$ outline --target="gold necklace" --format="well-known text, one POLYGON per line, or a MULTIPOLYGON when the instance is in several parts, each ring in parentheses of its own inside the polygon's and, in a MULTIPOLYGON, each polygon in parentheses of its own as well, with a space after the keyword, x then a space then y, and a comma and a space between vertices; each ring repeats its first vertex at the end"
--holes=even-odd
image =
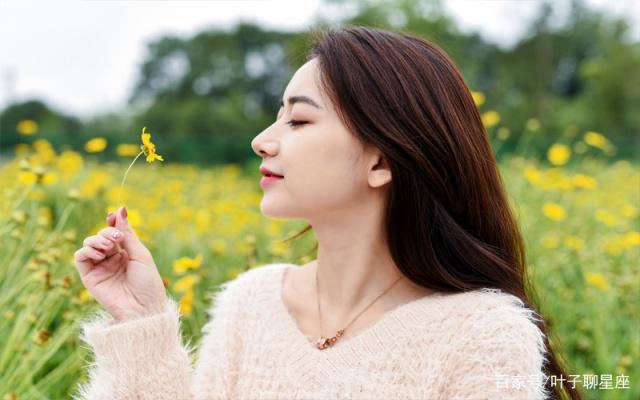
POLYGON ((349 326, 365 311, 372 305, 383 295, 387 292, 403 277, 402 275, 391 285, 383 292, 379 295, 365 308, 352 319, 346 327, 337 331, 336 335, 329 338, 325 338, 322 334, 322 319, 321 317, 318 279, 318 267, 316 267, 316 294, 318 306, 318 312, 320 327, 320 332, 321 336, 316 342, 316 346, 319 350, 323 350, 327 348, 332 346, 344 333, 349 326))

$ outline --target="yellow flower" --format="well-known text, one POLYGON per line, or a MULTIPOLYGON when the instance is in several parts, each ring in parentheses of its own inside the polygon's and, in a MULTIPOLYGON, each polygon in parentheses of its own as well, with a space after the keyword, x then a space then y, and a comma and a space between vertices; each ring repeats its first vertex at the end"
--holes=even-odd
POLYGON ((638 214, 638 210, 631 204, 627 203, 623 205, 621 209, 621 213, 624 217, 629 218, 633 218, 638 214))
POLYGON ((37 155, 36 159, 43 163, 47 164, 51 162, 55 159, 56 154, 54 149, 50 142, 45 139, 38 139, 33 142, 33 147, 36 151, 37 155))
POLYGON ((189 289, 183 296, 180 301, 179 305, 180 311, 183 315, 187 315, 191 314, 193 307, 193 291, 189 289))
POLYGON ((90 301, 93 297, 89 291, 85 289, 82 289, 78 294, 78 298, 81 303, 84 303, 90 301))
POLYGON ((196 258, 182 257, 174 261, 173 265, 173 269, 175 274, 181 274, 185 272, 190 269, 197 269, 201 264, 203 258, 202 254, 197 254, 196 258))
POLYGON ((609 143, 606 137, 601 134, 593 131, 589 131, 584 134, 584 141, 588 144, 596 148, 605 149, 609 143))
POLYGON ((95 198, 101 190, 109 185, 111 181, 111 177, 108 173, 98 169, 90 169, 88 175, 80 186, 79 191, 81 197, 87 199, 91 199, 95 198))
POLYGON ((39 181, 41 183, 45 185, 51 185, 55 184, 58 180, 57 175, 51 172, 47 172, 42 175, 42 176, 39 181))
POLYGON ((178 292, 184 292, 191 291, 194 285, 200 281, 199 277, 195 275, 187 275, 177 280, 174 284, 174 290, 178 292))
POLYGON ((571 152, 568 146, 561 144, 553 144, 549 149, 547 153, 547 157, 552 164, 557 165, 562 165, 566 164, 570 157, 571 152))
POLYGON ((578 174, 572 177, 572 182, 575 187, 580 188, 588 189, 592 190, 597 188, 597 182, 594 178, 587 175, 582 174, 578 174))
POLYGON ((289 245, 280 241, 272 241, 270 244, 269 248, 269 252, 274 255, 281 256, 285 254, 289 249, 289 245))
POLYGON ((96 153, 104 151, 107 146, 107 142, 105 138, 101 137, 97 137, 90 140, 85 143, 85 151, 89 152, 90 153, 96 153))
POLYGON ((543 236, 540 241, 542 247, 549 249, 553 248, 557 248, 559 245, 559 239, 556 235, 550 234, 543 236))
MULTIPOLYGON (((157 159, 164 162, 163 157, 157 154, 156 153, 155 145, 150 140, 152 134, 145 132, 146 128, 147 127, 143 127, 141 134, 141 139, 143 143, 140 147, 140 151, 133 160, 125 172, 123 179, 121 183, 120 190, 118 197, 118 204, 122 203, 120 202, 120 196, 123 192, 124 184, 129 171, 137 159, 143 154, 147 155, 146 159, 148 163, 152 163, 152 162, 157 159)), ((119 154, 124 151, 128 151, 128 148, 120 148, 119 154)))
POLYGON ((139 146, 135 144, 118 144, 117 148, 116 149, 116 153, 120 156, 126 157, 129 156, 136 156, 139 152, 141 150, 139 146))
POLYGON ((487 128, 496 125, 500 120, 500 116, 498 112, 491 110, 493 111, 488 111, 482 114, 481 116, 482 122, 487 128))
POLYGON ((27 119, 28 120, 23 120, 19 121, 16 127, 17 130, 19 134, 27 136, 28 135, 34 135, 38 130, 38 126, 37 122, 33 120, 27 119))
POLYGON ((587 283, 596 287, 601 290, 606 291, 609 287, 608 283, 606 279, 602 274, 598 273, 587 272, 585 278, 585 279, 587 283))
POLYGON ((576 250, 581 250, 584 246, 584 240, 576 236, 570 235, 565 237, 565 239, 564 243, 565 247, 570 248, 576 250))
POLYGON ((181 221, 188 221, 192 220, 194 216, 194 210, 188 207, 180 207, 178 210, 178 216, 181 221))
POLYGON ((534 166, 530 166, 525 167, 524 172, 525 173, 523 173, 525 177, 530 183, 535 185, 541 183, 543 177, 542 176, 541 171, 534 166))
POLYGON ((29 185, 34 184, 37 182, 38 178, 37 174, 33 172, 29 171, 20 171, 18 175, 18 182, 19 182, 25 185, 29 185))
POLYGON ((46 197, 46 193, 43 189, 39 188, 35 188, 31 193, 29 193, 28 197, 30 200, 37 201, 43 201, 46 197))
POLYGON ((61 153, 57 160, 57 167, 64 175, 68 177, 73 175, 82 170, 83 166, 83 159, 81 154, 75 151, 66 150, 61 153))
POLYGON ((17 158, 18 158, 25 155, 30 151, 30 147, 28 144, 24 143, 19 143, 15 146, 14 150, 16 157, 17 158))
POLYGON ((485 99, 485 95, 481 92, 475 91, 471 91, 472 96, 473 100, 477 107, 481 106, 484 103, 485 99))
POLYGON ((560 205, 556 203, 548 202, 543 205, 543 212, 546 217, 554 221, 559 221, 564 220, 566 216, 566 212, 564 208, 560 205))
POLYGON ((211 219, 212 217, 211 213, 207 210, 200 209, 196 212, 194 220, 195 220, 195 226, 198 233, 203 233, 210 232, 211 219))
POLYGON ((623 246, 627 247, 640 246, 640 233, 636 231, 631 231, 624 234, 621 239, 623 246))
POLYGON ((151 134, 145 132, 146 128, 144 126, 141 135, 141 139, 143 143, 142 148, 146 157, 147 155, 146 162, 150 163, 157 159, 164 162, 163 157, 157 154, 156 153, 155 145, 151 142, 150 137, 151 139, 151 134))
POLYGON ((210 247, 213 252, 217 255, 223 255, 227 250, 227 245, 225 241, 220 239, 214 239, 211 244, 210 247))
POLYGON ((618 239, 605 243, 604 247, 605 251, 609 254, 615 256, 619 255, 622 251, 623 250, 623 246, 622 242, 618 239))
POLYGON ((610 225, 608 226, 615 225, 618 221, 618 219, 615 214, 607 210, 602 209, 598 209, 595 213, 595 218, 599 221, 606 225, 610 225))

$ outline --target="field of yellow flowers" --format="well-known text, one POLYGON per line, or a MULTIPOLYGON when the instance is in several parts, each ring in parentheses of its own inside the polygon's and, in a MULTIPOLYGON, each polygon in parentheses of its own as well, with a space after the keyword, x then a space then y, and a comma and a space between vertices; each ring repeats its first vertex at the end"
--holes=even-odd
MULTIPOLYGON (((305 226, 291 221, 269 219, 261 215, 258 165, 203 168, 166 162, 134 165, 129 171, 126 186, 120 183, 127 164, 99 161, 98 155, 107 145, 105 140, 97 137, 86 143, 85 152, 57 151, 43 138, 16 146, 15 157, 0 165, 0 335, 0 399, 68 399, 78 382, 86 381, 85 366, 90 356, 79 340, 79 322, 99 308, 78 279, 72 253, 82 246, 82 240, 105 226, 106 213, 126 203, 131 224, 152 253, 171 296, 178 300, 184 316, 184 334, 198 341, 213 285, 229 280, 245 269, 276 261, 305 263, 313 257, 314 237, 306 236, 291 242, 281 242, 305 226)), ((552 342, 559 344, 573 374, 580 375, 575 385, 582 388, 588 399, 640 399, 640 336, 640 280, 637 275, 640 241, 638 229, 640 168, 628 161, 609 161, 607 152, 611 147, 604 135, 590 131, 550 146, 543 162, 514 156, 499 161, 511 200, 526 237, 529 266, 543 314, 552 320, 552 342), (612 390, 601 385, 584 390, 583 375, 598 375, 598 383, 611 379, 612 390), (619 377, 629 377, 625 389, 619 377)), ((505 128, 490 130, 500 117, 489 112, 482 115, 497 148, 511 133, 505 128)), ((123 156, 133 157, 141 150, 135 145, 117 150, 123 156)), ((536 131, 537 121, 529 120, 526 129, 536 131)))

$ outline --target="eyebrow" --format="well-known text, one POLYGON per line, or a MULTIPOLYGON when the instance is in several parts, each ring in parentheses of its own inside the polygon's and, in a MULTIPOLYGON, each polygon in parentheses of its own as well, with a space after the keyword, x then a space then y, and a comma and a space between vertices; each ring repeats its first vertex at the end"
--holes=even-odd
MULTIPOLYGON (((322 109, 315 101, 308 97, 303 95, 299 96, 292 96, 288 98, 288 102, 290 106, 296 103, 305 103, 310 105, 319 109, 322 109)), ((280 103, 280 107, 284 107, 284 103, 281 99, 280 103)))

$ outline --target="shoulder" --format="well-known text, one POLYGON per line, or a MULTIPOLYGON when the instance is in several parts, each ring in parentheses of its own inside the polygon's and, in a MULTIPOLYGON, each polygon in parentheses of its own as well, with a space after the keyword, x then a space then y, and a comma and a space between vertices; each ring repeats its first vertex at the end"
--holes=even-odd
POLYGON ((509 335, 526 337, 543 347, 544 334, 538 327, 540 319, 537 313, 526 305, 519 297, 496 289, 483 288, 466 293, 466 297, 463 301, 467 307, 461 316, 466 326, 478 334, 485 333, 491 336, 502 333, 505 328, 510 328, 509 335))
POLYGON ((484 341, 496 342, 505 341, 526 345, 541 353, 545 351, 544 344, 545 335, 538 326, 540 319, 537 313, 526 305, 519 297, 496 289, 484 288, 471 291, 447 295, 443 302, 445 311, 449 320, 462 329, 457 330, 454 334, 458 341, 467 342, 471 345, 484 341))
MULTIPOLYGON (((500 323, 507 322, 514 324, 520 324, 526 327, 536 323, 538 319, 535 312, 526 306, 522 300, 516 296, 497 289, 483 288, 470 291, 454 293, 438 293, 436 302, 438 311, 450 321, 458 325, 462 323, 472 324, 481 321, 500 323)), ((425 303, 428 307, 430 303, 425 303)))
POLYGON ((544 343, 545 335, 538 326, 540 320, 538 314, 530 308, 518 297, 497 289, 483 288, 470 291, 454 293, 438 293, 431 301, 428 297, 422 302, 418 302, 413 315, 417 316, 420 324, 427 324, 448 338, 448 341, 454 341, 459 345, 466 345, 473 347, 481 342, 489 342, 510 341, 529 346, 541 354, 545 349, 544 343))
POLYGON ((545 398, 544 388, 537 379, 544 379, 543 368, 547 354, 545 343, 546 336, 539 327, 540 320, 537 313, 525 305, 520 298, 497 289, 482 288, 477 290, 451 295, 449 302, 456 307, 448 309, 454 316, 456 328, 452 335, 450 352, 447 358, 453 371, 457 374, 464 374, 468 377, 484 375, 484 378, 497 384, 499 379, 519 377, 535 380, 517 394, 537 398, 545 398))
POLYGON ((289 264, 283 263, 270 263, 250 268, 240 273, 234 278, 214 286, 213 290, 210 295, 211 299, 211 303, 210 314, 220 313, 223 310, 238 308, 246 304, 255 294, 257 290, 265 289, 266 285, 275 284, 275 278, 279 276, 279 272, 289 264))
POLYGON ((247 288, 274 277, 283 268, 291 264, 281 263, 270 263, 268 264, 264 264, 250 268, 241 272, 234 278, 218 285, 221 290, 238 290, 241 288, 247 288))

